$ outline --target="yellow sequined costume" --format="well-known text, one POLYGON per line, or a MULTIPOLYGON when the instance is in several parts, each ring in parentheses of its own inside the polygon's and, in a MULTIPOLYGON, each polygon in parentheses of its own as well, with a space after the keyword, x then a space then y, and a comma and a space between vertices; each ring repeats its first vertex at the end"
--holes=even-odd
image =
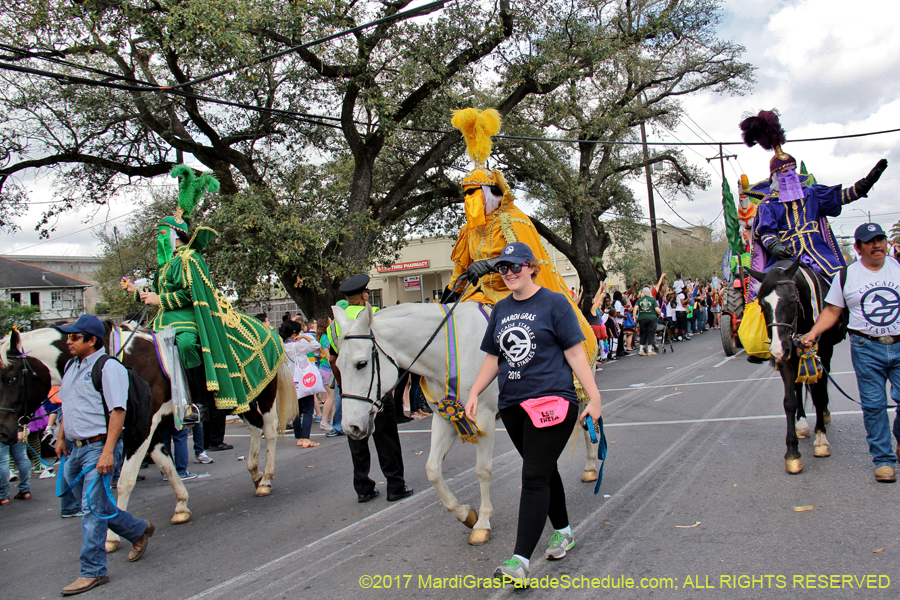
MULTIPOLYGON (((516 241, 525 243, 530 247, 541 269, 535 280, 538 285, 565 296, 576 315, 585 338, 583 346, 590 365, 595 365, 598 345, 596 337, 583 314, 578 308, 562 277, 550 259, 530 218, 514 204, 514 197, 501 171, 490 171, 482 166, 490 152, 490 137, 499 131, 500 115, 491 109, 481 112, 470 108, 455 113, 453 125, 461 130, 466 139, 469 153, 478 167, 463 179, 462 186, 466 196, 466 223, 461 229, 451 257, 455 264, 451 281, 455 281, 473 262, 497 257, 505 245, 516 241), (502 197, 497 208, 485 215, 485 195, 490 193, 490 188, 499 188, 502 197)), ((473 283, 461 300, 481 302, 492 306, 510 294, 499 273, 492 273, 473 283)))

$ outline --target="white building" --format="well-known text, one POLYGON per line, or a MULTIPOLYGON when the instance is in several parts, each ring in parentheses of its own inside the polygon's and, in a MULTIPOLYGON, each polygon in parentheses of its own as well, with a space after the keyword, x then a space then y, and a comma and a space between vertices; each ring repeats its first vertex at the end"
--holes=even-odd
POLYGON ((0 298, 15 303, 40 307, 39 317, 44 321, 69 320, 76 318, 85 312, 85 290, 91 287, 91 283, 5 257, 0 257, 0 298))

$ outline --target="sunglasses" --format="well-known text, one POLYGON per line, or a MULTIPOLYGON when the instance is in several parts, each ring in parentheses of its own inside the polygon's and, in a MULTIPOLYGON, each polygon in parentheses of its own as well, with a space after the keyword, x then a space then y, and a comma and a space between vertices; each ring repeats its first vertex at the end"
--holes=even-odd
POLYGON ((503 264, 499 264, 496 268, 501 275, 505 275, 509 271, 515 274, 519 274, 522 270, 524 264, 509 264, 511 265, 503 264))
POLYGON ((84 339, 84 334, 82 333, 69 333, 68 335, 68 339, 72 341, 77 341, 80 339, 84 339))

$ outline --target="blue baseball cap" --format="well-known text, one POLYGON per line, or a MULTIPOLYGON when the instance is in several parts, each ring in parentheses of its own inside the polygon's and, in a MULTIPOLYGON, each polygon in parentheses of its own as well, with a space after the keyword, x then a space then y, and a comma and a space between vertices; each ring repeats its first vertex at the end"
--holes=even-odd
POLYGON ((868 242, 879 236, 887 237, 880 225, 876 223, 864 223, 855 230, 855 242, 868 242))
POLYGON ((520 242, 514 242, 505 246, 501 251, 500 255, 492 260, 495 266, 500 263, 523 264, 529 261, 533 266, 536 262, 532 251, 527 244, 520 242))
POLYGON ((72 325, 58 327, 59 330, 66 333, 84 333, 95 337, 103 341, 105 334, 105 328, 101 320, 97 316, 85 314, 80 316, 78 320, 72 325))

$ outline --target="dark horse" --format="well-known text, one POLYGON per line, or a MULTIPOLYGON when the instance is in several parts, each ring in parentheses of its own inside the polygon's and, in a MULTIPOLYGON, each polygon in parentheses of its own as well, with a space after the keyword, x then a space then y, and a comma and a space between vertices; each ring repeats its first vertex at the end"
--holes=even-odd
MULTIPOLYGON (((126 415, 125 429, 122 435, 125 458, 117 488, 117 507, 126 509, 144 456, 148 454, 167 478, 175 493, 176 503, 172 524, 186 523, 192 514, 187 506, 188 494, 171 459, 161 443, 157 428, 162 421, 173 423, 173 407, 170 382, 159 363, 150 330, 140 327, 129 341, 134 324, 126 322, 122 325, 123 341, 128 340, 122 357, 122 363, 131 368, 150 385, 153 405, 146 408, 152 418, 136 419, 139 415, 126 415), (135 427, 133 423, 141 421, 143 425, 135 427)), ((54 328, 46 328, 20 334, 15 330, 0 345, 0 443, 15 443, 17 432, 45 399, 51 386, 59 384, 67 362, 71 357, 68 351, 65 334, 54 328)), ((259 497, 270 495, 275 469, 275 443, 286 422, 293 419, 298 408, 292 374, 283 363, 273 380, 261 391, 248 410, 240 415, 250 427, 252 435, 247 466, 259 497), (265 471, 259 472, 260 440, 264 432, 267 448, 265 471)), ((106 544, 107 552, 118 549, 119 537, 109 530, 106 544)), ((106 321, 105 349, 109 351, 111 323, 106 321)))
MULTIPOLYGON (((768 272, 762 273, 749 270, 750 275, 761 282, 757 295, 771 339, 770 352, 776 368, 780 373, 784 387, 784 408, 787 420, 785 467, 789 474, 801 473, 803 467, 798 440, 798 428, 802 437, 809 437, 808 426, 804 435, 797 421, 806 419, 802 401, 803 383, 796 383, 799 365, 799 359, 792 336, 808 332, 812 327, 816 317, 822 309, 830 284, 815 271, 797 262, 781 261, 772 266, 768 272)), ((817 383, 808 386, 816 411, 814 457, 830 457, 830 445, 826 437, 826 425, 829 421, 827 379, 824 375, 817 383)), ((834 346, 845 338, 847 319, 845 314, 836 325, 819 338, 817 353, 826 369, 830 370, 834 346)))

